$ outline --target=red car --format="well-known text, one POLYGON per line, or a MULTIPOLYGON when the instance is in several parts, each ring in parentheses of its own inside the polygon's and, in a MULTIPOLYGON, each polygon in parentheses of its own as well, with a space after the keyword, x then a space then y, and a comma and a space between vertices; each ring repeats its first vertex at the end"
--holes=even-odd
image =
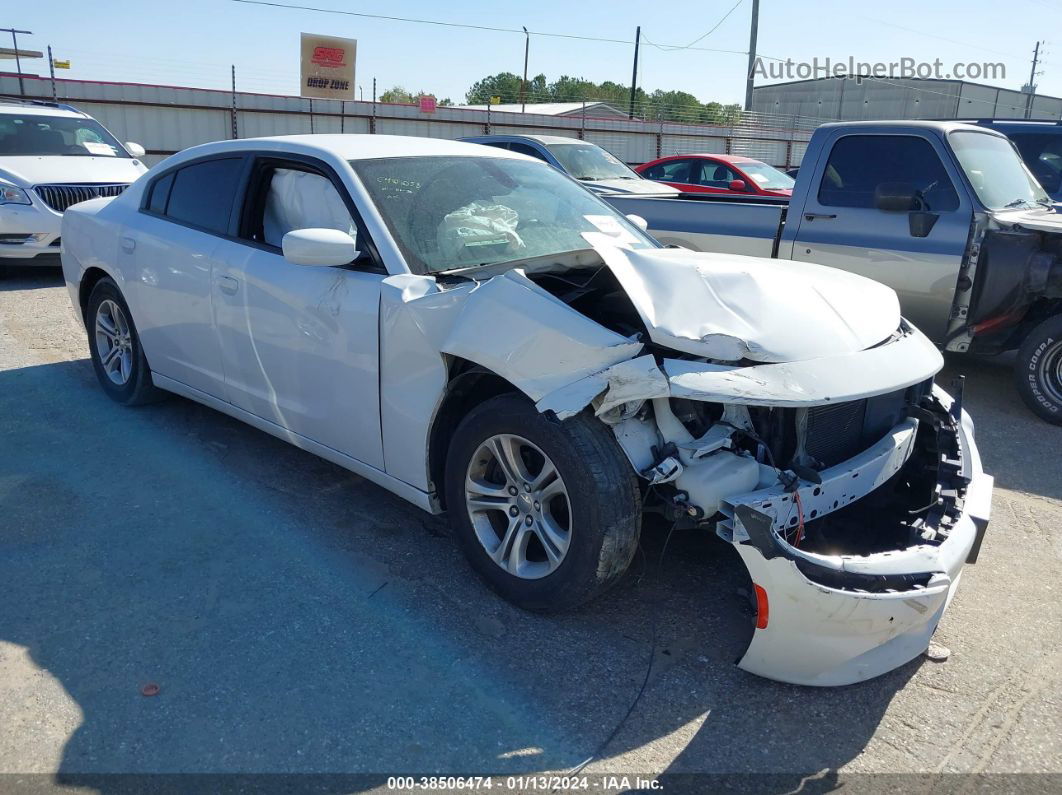
POLYGON ((664 157, 638 166, 634 170, 646 178, 667 184, 686 192, 755 195, 790 198, 795 180, 778 169, 763 162, 747 157, 711 154, 690 154, 664 157))

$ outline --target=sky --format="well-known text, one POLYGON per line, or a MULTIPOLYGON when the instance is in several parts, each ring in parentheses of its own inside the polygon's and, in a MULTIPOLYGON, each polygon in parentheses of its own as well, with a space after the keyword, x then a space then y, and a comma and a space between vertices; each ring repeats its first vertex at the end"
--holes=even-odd
MULTIPOLYGON (((33 31, 19 39, 20 49, 44 50, 50 43, 56 58, 71 60, 72 69, 58 72, 59 77, 228 89, 231 65, 235 64, 239 90, 286 94, 297 93, 300 31, 358 39, 356 82, 369 100, 374 76, 380 92, 395 85, 461 101, 474 80, 501 71, 523 71, 524 33, 482 31, 243 4, 229 0, 101 0, 92 4, 79 0, 23 0, 0 9, 0 25, 33 31)), ((551 80, 563 74, 629 85, 634 34, 636 26, 643 28, 638 84, 649 91, 657 88, 687 91, 703 101, 742 102, 752 0, 669 0, 657 3, 591 0, 537 0, 533 3, 461 0, 442 3, 423 0, 275 0, 282 3, 352 11, 530 31, 529 76, 543 73, 551 80), (621 40, 617 43, 549 37, 542 32, 621 40), (713 28, 730 11, 724 22, 692 47, 679 50, 713 28)), ((760 0, 759 54, 776 58, 881 61, 942 59, 946 71, 954 62, 1002 62, 1007 77, 976 81, 1017 89, 1028 80, 1034 43, 1062 24, 1062 0, 937 0, 891 0, 887 5, 847 1, 760 0)), ((1048 40, 1038 92, 1062 97, 1062 39, 1056 47, 1048 40)), ((27 61, 23 70, 47 75, 47 62, 27 61)), ((3 68, 14 70, 14 61, 3 61, 3 68)))

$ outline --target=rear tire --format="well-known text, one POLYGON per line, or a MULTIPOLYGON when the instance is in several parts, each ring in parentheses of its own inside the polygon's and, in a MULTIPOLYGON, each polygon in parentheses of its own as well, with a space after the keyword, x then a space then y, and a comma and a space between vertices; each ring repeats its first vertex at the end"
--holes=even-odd
POLYGON ((1040 417, 1049 422, 1062 425, 1062 314, 1045 320, 1035 327, 1024 340, 1018 351, 1014 372, 1017 390, 1029 408, 1040 417))
POLYGON ((445 476, 446 503, 454 534, 473 568, 498 594, 526 610, 557 611, 575 608, 602 593, 622 576, 634 556, 640 535, 641 501, 635 473, 611 432, 603 423, 585 413, 559 423, 548 420, 522 395, 506 394, 485 401, 470 412, 457 427, 449 448, 445 476))
POLYGON ((85 318, 93 367, 103 390, 112 400, 123 405, 131 406, 154 402, 164 397, 165 393, 153 385, 150 372, 131 313, 117 285, 112 279, 104 277, 94 286, 88 301, 85 318))

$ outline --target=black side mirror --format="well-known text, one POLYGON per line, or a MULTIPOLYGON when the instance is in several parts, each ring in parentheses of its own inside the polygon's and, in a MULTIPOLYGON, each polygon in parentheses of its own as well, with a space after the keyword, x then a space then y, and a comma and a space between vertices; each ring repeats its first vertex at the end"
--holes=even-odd
POLYGON ((908 212, 922 209, 922 203, 918 195, 918 189, 913 185, 906 183, 881 183, 875 188, 874 199, 874 206, 878 209, 889 212, 908 212))

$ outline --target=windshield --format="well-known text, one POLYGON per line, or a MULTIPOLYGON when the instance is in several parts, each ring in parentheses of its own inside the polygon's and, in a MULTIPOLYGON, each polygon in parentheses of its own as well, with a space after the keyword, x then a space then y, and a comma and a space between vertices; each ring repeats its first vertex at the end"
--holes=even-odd
POLYGON ((1050 203, 1049 198, 1020 158, 1013 145, 1008 139, 993 134, 968 131, 958 131, 950 134, 950 142, 958 160, 980 200, 989 209, 1017 208, 1050 203))
POLYGON ((792 189, 795 183, 794 179, 777 169, 764 163, 754 162, 755 163, 743 162, 737 166, 754 181, 759 188, 769 190, 785 190, 792 189))
POLYGON ((8 114, 0 114, 0 156, 81 156, 130 157, 120 143, 97 122, 91 119, 83 118, 8 114))
POLYGON ((655 242, 608 205, 546 163, 497 157, 431 156, 350 161, 413 271, 430 273, 565 253, 589 248, 583 232, 606 232, 636 248, 657 247, 655 242))
POLYGON ((1008 135, 1018 148, 1025 162, 1043 188, 1050 194, 1058 194, 1062 189, 1062 134, 1014 132, 1008 131, 1008 135))
POLYGON ((583 142, 568 144, 551 144, 546 146, 561 164, 566 172, 576 179, 592 181, 612 179, 643 179, 612 154, 594 144, 583 142))

